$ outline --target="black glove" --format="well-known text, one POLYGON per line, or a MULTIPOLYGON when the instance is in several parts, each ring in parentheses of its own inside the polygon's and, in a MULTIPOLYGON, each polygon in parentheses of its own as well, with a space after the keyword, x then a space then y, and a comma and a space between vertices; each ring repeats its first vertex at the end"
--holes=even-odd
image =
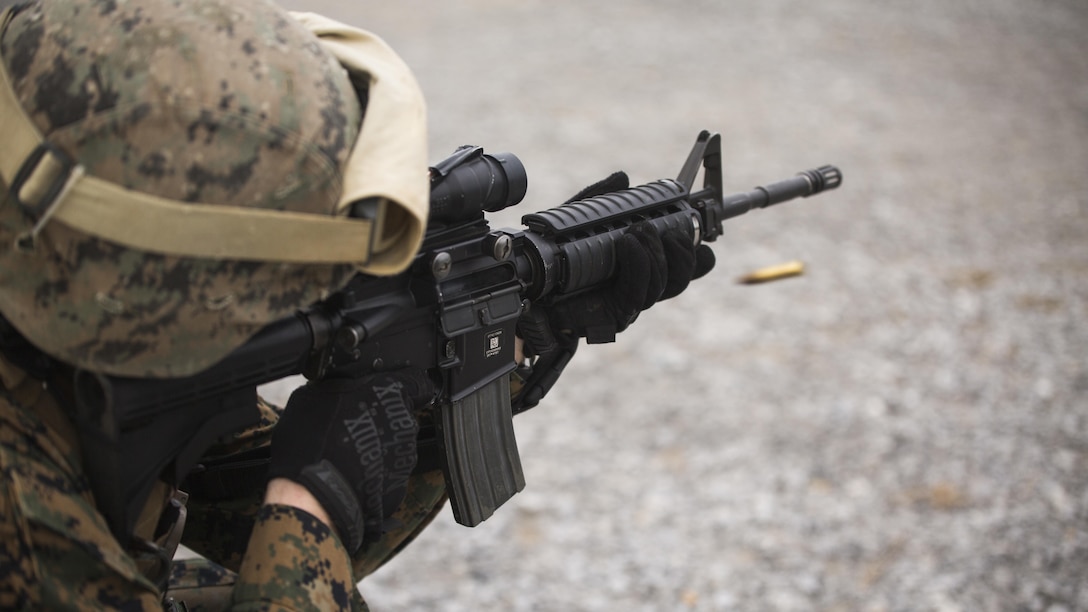
POLYGON ((713 252, 703 244, 696 248, 688 237, 678 230, 671 230, 659 237, 655 228, 648 222, 641 222, 630 227, 616 243, 617 276, 611 285, 558 302, 549 308, 549 317, 552 329, 557 333, 583 337, 591 344, 614 341, 616 333, 624 331, 637 317, 640 312, 649 308, 657 302, 680 294, 693 278, 698 278, 713 268, 715 261, 713 252))
MULTIPOLYGON (((542 330, 536 323, 537 333, 530 332, 527 325, 522 337, 526 338, 530 352, 543 352, 547 347, 533 344, 553 346, 555 342, 549 337, 552 332, 575 337, 585 337, 590 344, 615 341, 615 333, 623 332, 635 319, 640 312, 649 308, 655 303, 679 295, 693 279, 703 276, 715 266, 714 252, 705 245, 696 246, 680 230, 668 230, 660 237, 650 222, 641 222, 630 227, 616 244, 617 277, 610 287, 595 290, 554 304, 546 315, 552 330, 542 330)), ((627 175, 619 171, 583 189, 566 203, 573 202, 628 188, 629 182, 627 175)), ((539 320, 543 315, 532 313, 539 320)))
POLYGON ((328 513, 345 547, 354 554, 364 542, 376 540, 386 530, 386 522, 404 499, 408 479, 415 465, 418 424, 414 416, 414 403, 429 401, 433 387, 423 371, 403 370, 392 374, 381 374, 358 379, 336 379, 312 382, 298 389, 292 394, 272 436, 272 455, 269 478, 284 477, 305 486, 328 513))

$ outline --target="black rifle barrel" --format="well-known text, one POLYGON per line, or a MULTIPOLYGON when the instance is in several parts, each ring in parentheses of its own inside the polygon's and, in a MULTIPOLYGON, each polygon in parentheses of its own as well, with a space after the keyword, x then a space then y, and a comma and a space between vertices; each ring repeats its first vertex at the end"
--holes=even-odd
POLYGON ((722 220, 745 214, 753 208, 763 208, 801 197, 808 197, 839 186, 842 181, 842 173, 837 167, 827 165, 814 169, 800 172, 797 176, 756 188, 748 192, 727 196, 723 200, 722 220))

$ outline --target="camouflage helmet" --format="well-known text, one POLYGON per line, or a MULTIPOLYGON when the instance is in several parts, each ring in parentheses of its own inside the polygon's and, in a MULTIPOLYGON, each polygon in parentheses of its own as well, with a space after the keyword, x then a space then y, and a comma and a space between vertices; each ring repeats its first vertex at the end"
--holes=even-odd
MULTIPOLYGON (((85 174, 136 192, 197 207, 241 207, 317 215, 335 215, 342 182, 341 171, 358 133, 362 110, 348 74, 308 30, 269 0, 42 0, 15 8, 0 34, 0 55, 14 96, 48 145, 37 152, 67 158, 85 174)), ((165 254, 133 247, 29 215, 11 188, 16 179, 0 177, 0 313, 38 348, 65 362, 97 372, 134 377, 185 376, 212 365, 263 326, 323 297, 349 280, 354 268, 344 263, 313 264, 165 254)), ((134 214, 131 231, 167 236, 173 229, 134 214)), ((290 251, 290 243, 271 246, 290 251)))

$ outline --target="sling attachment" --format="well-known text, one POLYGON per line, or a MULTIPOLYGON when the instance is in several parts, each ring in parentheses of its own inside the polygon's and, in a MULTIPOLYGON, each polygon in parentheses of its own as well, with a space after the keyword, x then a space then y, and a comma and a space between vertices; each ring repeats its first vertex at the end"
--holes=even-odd
POLYGON ((180 543, 187 517, 186 503, 189 495, 182 491, 176 490, 163 510, 156 528, 154 542, 133 537, 129 546, 135 554, 145 558, 150 558, 152 565, 146 575, 162 592, 166 592, 170 575, 172 560, 180 543))

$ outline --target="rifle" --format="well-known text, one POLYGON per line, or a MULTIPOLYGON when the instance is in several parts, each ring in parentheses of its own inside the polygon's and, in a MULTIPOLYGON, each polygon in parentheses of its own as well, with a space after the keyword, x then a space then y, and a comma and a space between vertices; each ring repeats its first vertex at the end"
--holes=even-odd
POLYGON ((512 415, 536 405, 553 385, 573 355, 578 339, 543 342, 542 322, 528 315, 531 305, 549 306, 610 281, 616 271, 613 243, 634 223, 649 222, 659 233, 679 229, 696 244, 715 241, 722 233, 722 221, 751 211, 838 187, 843 177, 837 168, 828 165, 747 192, 725 195, 722 189, 720 136, 703 131, 675 179, 663 179, 523 216, 525 228, 492 230, 484 215, 515 205, 525 196, 527 181, 524 167, 513 154, 485 154, 481 147, 463 147, 432 169, 431 211, 424 243, 410 268, 399 275, 381 278, 357 274, 344 289, 306 310, 269 325, 215 366, 188 378, 164 380, 128 379, 77 371, 75 391, 81 428, 98 432, 83 440, 87 455, 96 457, 89 469, 97 499, 115 507, 104 509, 116 534, 130 527, 151 483, 171 465, 179 482, 214 438, 246 422, 254 407, 256 386, 301 373, 312 381, 330 377, 357 377, 411 366, 427 370, 436 386, 432 425, 420 428, 421 463, 436 450, 456 521, 469 527, 479 524, 526 485, 512 427, 512 415), (515 370, 515 335, 536 339, 538 354, 523 387, 511 398, 510 374, 515 370), (193 432, 199 443, 179 443, 157 455, 150 448, 164 443, 172 426, 193 432), (144 456, 170 457, 157 462, 126 461, 119 449, 139 445, 144 456), (701 189, 694 186, 700 168, 704 179, 701 189))

